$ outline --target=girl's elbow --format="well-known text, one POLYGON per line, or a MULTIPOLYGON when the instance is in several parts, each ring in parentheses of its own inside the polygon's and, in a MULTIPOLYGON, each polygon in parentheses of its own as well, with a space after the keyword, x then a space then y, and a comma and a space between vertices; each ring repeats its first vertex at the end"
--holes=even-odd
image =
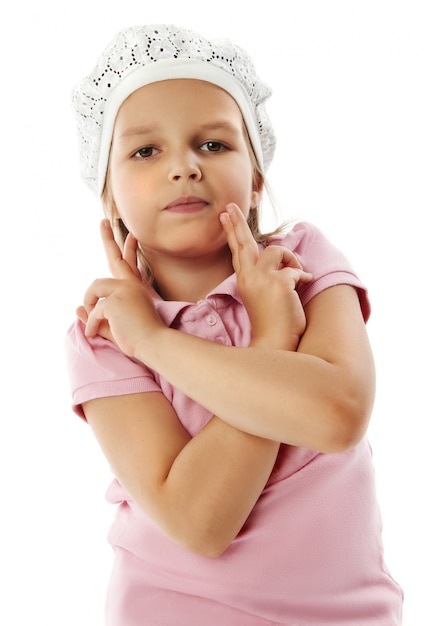
POLYGON ((362 439, 365 433, 364 429, 350 427, 346 427, 339 430, 332 438, 329 442, 325 452, 336 454, 346 452, 356 446, 362 439))
POLYGON ((159 497, 159 491, 157 497, 153 494, 152 506, 149 506, 149 498, 135 499, 139 507, 152 518, 169 539, 187 551, 203 557, 216 558, 222 555, 229 546, 235 537, 235 528, 222 524, 220 517, 211 512, 208 506, 200 511, 193 507, 180 507, 177 500, 167 502, 165 499, 159 497))
POLYGON ((208 558, 216 559, 223 555, 228 548, 231 542, 227 543, 215 543, 217 544, 210 543, 200 546, 200 549, 194 552, 200 556, 208 558))
POLYGON ((159 518, 159 525, 162 531, 175 543, 187 551, 199 556, 210 558, 216 558, 222 555, 227 549, 235 538, 236 534, 235 528, 224 523, 219 516, 212 515, 210 511, 206 510, 203 514, 199 514, 196 510, 192 513, 183 511, 181 514, 177 509, 174 514, 167 514, 163 519, 159 518))
POLYGON ((369 402, 360 401, 362 402, 349 402, 343 403, 334 410, 334 417, 330 434, 329 442, 330 452, 339 453, 345 452, 353 448, 362 440, 366 433, 371 415, 372 407, 369 402))
POLYGON ((228 548, 232 541, 231 537, 226 537, 218 533, 212 533, 196 532, 186 537, 176 537, 175 539, 179 545, 188 551, 199 556, 210 558, 219 558, 228 548))

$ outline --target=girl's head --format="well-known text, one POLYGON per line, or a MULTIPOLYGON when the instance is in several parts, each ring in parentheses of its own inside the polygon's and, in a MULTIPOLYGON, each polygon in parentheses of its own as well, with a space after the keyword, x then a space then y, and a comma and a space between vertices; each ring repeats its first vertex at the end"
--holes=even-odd
MULTIPOLYGON (((197 85, 207 83, 228 94, 235 102, 241 114, 242 124, 252 166, 254 190, 261 191, 264 181, 264 173, 273 158, 275 140, 272 128, 266 113, 264 104, 271 91, 258 77, 249 56, 242 50, 228 41, 210 42, 194 32, 167 25, 128 28, 120 32, 103 53, 95 69, 76 86, 73 95, 73 100, 78 126, 83 177, 95 193, 103 197, 106 211, 115 217, 116 211, 110 169, 111 148, 117 120, 125 102, 130 100, 146 86, 168 83, 179 85, 189 82, 197 85)), ((260 239, 257 211, 251 211, 248 219, 255 238, 260 239)), ((128 231, 123 221, 119 223, 124 235, 128 231)))

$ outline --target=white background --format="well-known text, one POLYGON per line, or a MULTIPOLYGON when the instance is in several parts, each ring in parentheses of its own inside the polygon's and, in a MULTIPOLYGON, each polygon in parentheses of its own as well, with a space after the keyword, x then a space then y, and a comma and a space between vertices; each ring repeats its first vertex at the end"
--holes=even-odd
POLYGON ((137 23, 170 22, 193 28, 210 37, 230 37, 252 54, 262 76, 274 88, 270 111, 278 136, 278 148, 269 178, 284 217, 293 216, 314 221, 350 258, 357 272, 369 286, 373 309, 369 330, 377 361, 378 393, 370 434, 374 452, 388 566, 405 590, 405 626, 431 624, 431 490, 430 431, 431 346, 430 317, 431 249, 430 237, 432 149, 431 26, 427 0, 302 0, 238 2, 232 0, 164 2, 77 0, 70 2, 45 1, 8 4, 0 18, 2 244, 1 249, 1 484, 0 623, 10 626, 38 623, 42 626, 101 626, 104 599, 112 555, 104 539, 114 511, 103 500, 111 474, 88 429, 71 412, 62 341, 87 283, 106 270, 98 237, 99 205, 79 178, 76 137, 70 104, 71 86, 91 68, 102 49, 120 28, 137 23))

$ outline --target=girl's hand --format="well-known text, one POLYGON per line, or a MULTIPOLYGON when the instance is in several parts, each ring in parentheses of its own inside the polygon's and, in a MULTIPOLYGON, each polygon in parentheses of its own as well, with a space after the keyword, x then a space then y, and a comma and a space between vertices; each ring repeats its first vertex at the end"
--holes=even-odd
POLYGON ((281 246, 268 246, 261 254, 243 214, 237 205, 229 204, 226 213, 222 213, 220 217, 232 254, 233 267, 237 275, 238 287, 249 316, 252 328, 252 338, 254 345, 262 341, 263 345, 279 349, 296 350, 300 339, 306 327, 306 317, 295 287, 300 283, 312 280, 312 275, 303 271, 295 254, 281 246))
POLYGON ((115 241, 109 221, 104 219, 101 225, 101 235, 108 262, 113 278, 96 279, 85 293, 83 305, 77 309, 77 315, 86 325, 86 335, 91 337, 97 334, 113 342, 126 354, 130 356, 135 356, 139 344, 146 341, 160 329, 165 327, 157 313, 148 289, 142 281, 137 264, 137 240, 130 234, 126 240, 123 254, 115 241))

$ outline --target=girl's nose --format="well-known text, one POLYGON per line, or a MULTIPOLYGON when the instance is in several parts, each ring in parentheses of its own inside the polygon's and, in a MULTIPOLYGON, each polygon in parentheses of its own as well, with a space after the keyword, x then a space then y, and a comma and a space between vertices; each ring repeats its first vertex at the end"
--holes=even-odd
POLYGON ((202 177, 202 173, 198 163, 194 161, 193 157, 190 155, 183 155, 183 157, 175 159, 171 165, 169 172, 169 181, 174 182, 188 180, 199 181, 202 177))

